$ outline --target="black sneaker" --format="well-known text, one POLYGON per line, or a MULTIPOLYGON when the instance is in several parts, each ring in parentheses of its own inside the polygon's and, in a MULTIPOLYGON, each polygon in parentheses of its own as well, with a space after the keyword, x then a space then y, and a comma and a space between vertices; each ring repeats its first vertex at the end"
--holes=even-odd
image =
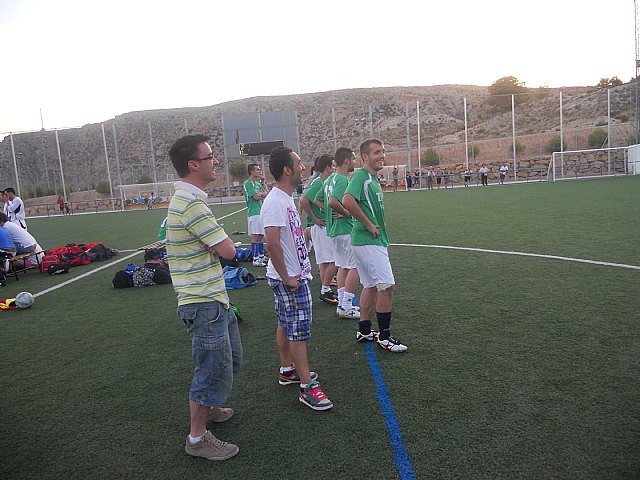
POLYGON ((323 293, 321 293, 319 297, 321 301, 331 305, 337 305, 338 303, 338 298, 337 294, 330 290, 330 291, 323 293))

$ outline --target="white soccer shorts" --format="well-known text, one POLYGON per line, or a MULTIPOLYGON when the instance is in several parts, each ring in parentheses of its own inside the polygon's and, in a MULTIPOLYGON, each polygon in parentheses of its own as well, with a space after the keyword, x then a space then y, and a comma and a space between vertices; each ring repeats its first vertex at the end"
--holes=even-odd
POLYGON ((378 291, 382 291, 396 284, 390 262, 387 247, 375 245, 366 245, 364 246, 352 246, 353 254, 355 258, 356 267, 358 271, 361 283, 364 288, 376 287, 378 291))
POLYGON ((248 217, 248 235, 264 235, 264 230, 261 219, 260 215, 255 215, 248 217))
POLYGON ((319 265, 325 263, 330 263, 334 262, 334 255, 331 241, 326 232, 326 228, 313 225, 311 228, 311 233, 312 241, 316 262, 319 265))
POLYGON ((333 253, 336 266, 342 268, 351 269, 356 268, 356 263, 353 252, 353 248, 351 244, 351 235, 339 235, 332 238, 333 253))

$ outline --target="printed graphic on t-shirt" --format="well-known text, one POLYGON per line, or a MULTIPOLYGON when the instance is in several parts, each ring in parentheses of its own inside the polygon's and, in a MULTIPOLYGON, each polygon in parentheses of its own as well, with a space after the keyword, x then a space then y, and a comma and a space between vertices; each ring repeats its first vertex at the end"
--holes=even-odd
POLYGON ((291 207, 287 207, 287 215, 290 232, 291 232, 294 244, 296 248, 296 252, 301 273, 301 278, 304 278, 311 273, 311 269, 308 252, 305 243, 302 224, 298 213, 296 209, 291 207))

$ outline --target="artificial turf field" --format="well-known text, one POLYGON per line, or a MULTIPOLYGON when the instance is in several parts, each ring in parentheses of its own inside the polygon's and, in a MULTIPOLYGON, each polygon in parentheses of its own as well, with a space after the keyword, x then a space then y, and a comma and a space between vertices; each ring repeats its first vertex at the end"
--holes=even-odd
MULTIPOLYGON (((384 196, 396 285, 392 331, 409 349, 408 354, 393 354, 355 343, 356 322, 335 317, 335 309, 314 298, 313 337, 309 345, 310 363, 335 407, 329 412, 314 412, 297 401, 295 387, 278 385, 273 298, 267 283, 229 293, 245 318, 240 325, 245 354, 243 368, 228 403, 236 412, 231 421, 211 428, 216 436, 240 445, 240 454, 227 462, 210 462, 185 456, 184 443, 189 425, 187 395, 192 373, 189 340, 175 312, 176 298, 170 285, 114 290, 110 279, 129 262, 142 263, 142 253, 127 252, 154 241, 165 210, 29 219, 29 228, 46 250, 63 244, 99 241, 122 252, 111 261, 73 268, 69 274, 51 277, 32 270, 0 290, 3 299, 25 290, 38 294, 31 310, 0 312, 0 410, 0 478, 134 478, 299 479, 486 478, 638 478, 640 474, 640 225, 640 177, 389 193, 384 196), (484 251, 444 249, 438 245, 578 258, 614 264, 595 264, 484 251), (106 267, 75 282, 64 283, 101 267, 106 267), (389 418, 397 420, 397 430, 388 431, 389 418)), ((242 204, 212 206, 227 232, 247 229, 242 204)), ((231 235, 235 241, 248 242, 247 235, 231 235)), ((264 275, 264 269, 247 266, 253 273, 264 275)), ((320 285, 313 279, 314 297, 320 285)))

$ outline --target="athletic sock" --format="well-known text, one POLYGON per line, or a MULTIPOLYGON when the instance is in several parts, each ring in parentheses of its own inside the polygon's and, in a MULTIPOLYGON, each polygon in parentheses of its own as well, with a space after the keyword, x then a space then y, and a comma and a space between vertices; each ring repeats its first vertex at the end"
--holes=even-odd
POLYGON ((353 305, 352 302, 355 294, 344 291, 343 298, 340 304, 341 307, 345 310, 349 311, 353 309, 353 305))
POLYGON ((258 243, 252 242, 251 245, 252 258, 254 261, 259 259, 259 254, 258 243))
POLYGON ((344 298, 345 289, 344 287, 337 289, 338 297, 338 305, 341 306, 344 298))
POLYGON ((321 292, 321 294, 323 294, 327 292, 331 291, 331 290, 330 286, 326 285, 322 285, 321 292))
POLYGON ((295 369, 294 365, 292 363, 291 365, 283 367, 281 365, 280 370, 280 374, 288 374, 292 373, 295 369))
POLYGON ((188 438, 188 440, 191 445, 193 445, 201 441, 202 441, 203 437, 192 437, 189 433, 188 438))
POLYGON ((360 320, 358 323, 359 332, 364 335, 367 335, 371 333, 371 328, 372 322, 369 320, 360 320))
POLYGON ((386 340, 390 335, 391 312, 376 312, 376 315, 379 328, 379 340, 386 340))
POLYGON ((260 242, 258 243, 257 244, 258 250, 258 254, 260 257, 264 257, 264 242, 260 242))

